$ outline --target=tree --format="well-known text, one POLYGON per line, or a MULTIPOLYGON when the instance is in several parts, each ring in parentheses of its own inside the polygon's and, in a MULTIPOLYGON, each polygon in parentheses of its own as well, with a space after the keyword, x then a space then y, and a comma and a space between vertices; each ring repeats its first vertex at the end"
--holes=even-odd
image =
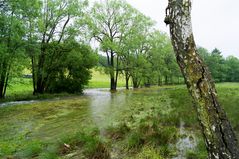
POLYGON ((46 90, 50 79, 49 78, 54 66, 54 62, 53 61, 60 57, 62 54, 68 52, 66 51, 57 49, 66 41, 71 41, 77 36, 80 29, 76 27, 75 23, 76 19, 80 17, 83 13, 84 8, 88 4, 84 1, 76 0, 43 0, 42 6, 40 10, 41 12, 38 18, 38 32, 40 44, 40 48, 39 53, 35 55, 36 61, 32 64, 33 68, 33 80, 35 91, 35 93, 44 93, 46 90), (55 50, 51 49, 53 43, 54 45, 55 50), (45 64, 48 63, 48 65, 45 64))
POLYGON ((224 58, 221 54, 220 49, 219 51, 216 47, 210 54, 205 48, 200 47, 197 49, 199 54, 204 61, 208 67, 210 72, 211 72, 213 79, 217 82, 225 82, 227 79, 227 71, 226 60, 224 58))
POLYGON ((222 82, 226 80, 226 75, 225 60, 221 54, 220 49, 219 51, 216 47, 211 53, 209 57, 209 59, 206 64, 207 64, 214 80, 217 82, 222 82))
POLYGON ((140 84, 143 80, 147 83, 148 83, 149 77, 153 74, 151 74, 149 69, 151 69, 151 64, 149 61, 149 50, 150 52, 152 46, 151 45, 150 36, 153 29, 154 22, 152 20, 141 13, 137 11, 133 12, 134 17, 131 21, 132 24, 130 26, 127 30, 126 35, 122 41, 121 49, 119 54, 122 65, 121 69, 124 71, 126 83, 126 89, 128 89, 128 85, 130 77, 132 78, 133 86, 134 88, 138 88, 140 84))
POLYGON ((239 82, 239 59, 233 56, 228 56, 230 57, 227 57, 225 64, 227 69, 226 80, 226 81, 231 82, 239 82))
POLYGON ((176 57, 178 64, 185 79, 186 84, 191 95, 193 97, 197 113, 205 140, 208 153, 208 157, 211 159, 228 159, 230 158, 235 159, 239 158, 239 151, 236 137, 234 133, 231 125, 224 111, 220 106, 217 100, 217 95, 214 83, 211 79, 211 76, 208 70, 203 61, 197 53, 196 46, 194 41, 191 23, 191 0, 169 0, 168 6, 166 9, 166 14, 165 23, 169 24, 172 43, 173 44, 176 57))
POLYGON ((0 63, 0 98, 2 98, 5 96, 7 87, 8 85, 10 75, 13 73, 13 69, 16 69, 21 61, 21 60, 24 55, 22 49, 23 42, 24 30, 23 24, 21 20, 22 19, 21 10, 19 6, 19 3, 15 1, 4 1, 0 4, 2 5, 0 9, 1 14, 0 19, 0 58, 1 56, 0 63))
POLYGON ((127 29, 132 26, 132 19, 134 19, 133 14, 136 10, 134 9, 128 4, 124 1, 118 0, 107 0, 102 3, 96 2, 91 10, 91 15, 88 22, 88 26, 92 32, 92 36, 95 40, 99 42, 101 51, 105 53, 107 57, 107 71, 110 75, 110 90, 116 90, 118 77, 119 73, 120 59, 119 53, 121 52, 121 48, 122 42, 127 33, 127 29))
POLYGON ((150 77, 155 79, 150 80, 154 82, 152 83, 157 83, 157 85, 162 85, 163 83, 163 76, 165 80, 165 84, 169 84, 169 79, 171 79, 171 83, 173 83, 173 77, 180 77, 181 74, 178 65, 176 64, 175 57, 173 53, 173 49, 169 38, 165 33, 160 32, 156 30, 157 31, 152 32, 150 40, 151 48, 149 52, 149 57, 148 59, 151 64, 152 67, 150 73, 150 77))
POLYGON ((54 54, 55 49, 67 51, 65 53, 63 52, 57 59, 51 60, 47 60, 45 64, 49 66, 50 62, 55 64, 51 66, 51 72, 48 76, 48 81, 46 87, 46 92, 55 93, 67 92, 70 93, 81 93, 85 85, 87 85, 91 75, 90 69, 97 64, 97 54, 92 50, 90 46, 72 41, 58 45, 56 45, 53 43, 50 44, 51 50, 54 54))
POLYGON ((24 25, 26 32, 25 31, 25 36, 24 38, 26 39, 25 46, 25 53, 29 58, 30 56, 31 63, 31 67, 29 68, 32 72, 33 93, 34 95, 37 91, 36 86, 36 68, 37 60, 36 56, 39 55, 40 50, 39 39, 38 21, 41 13, 41 1, 37 0, 32 0, 30 1, 23 1, 25 2, 21 3, 22 13, 24 18, 23 19, 25 22, 25 27, 24 25))

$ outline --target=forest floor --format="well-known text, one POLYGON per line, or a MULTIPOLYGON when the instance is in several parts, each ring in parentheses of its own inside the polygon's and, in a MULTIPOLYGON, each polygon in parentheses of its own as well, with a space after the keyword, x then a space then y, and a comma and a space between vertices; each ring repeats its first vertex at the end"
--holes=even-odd
MULTIPOLYGON (((109 158, 109 156, 116 159, 131 158, 143 159, 148 158, 152 159, 169 158, 197 158, 204 159, 207 155, 202 138, 191 98, 188 94, 187 89, 182 86, 169 86, 145 88, 127 91, 122 89, 115 93, 111 93, 106 89, 88 89, 83 93, 85 95, 60 98, 56 98, 43 101, 32 101, 28 103, 22 103, 15 105, 17 103, 11 103, 0 108, 0 158, 41 158, 45 159, 62 158, 109 158)), ((225 109, 232 124, 238 136, 239 133, 239 118, 238 114, 239 88, 239 83, 224 83, 217 84, 217 88, 220 102, 225 109)))

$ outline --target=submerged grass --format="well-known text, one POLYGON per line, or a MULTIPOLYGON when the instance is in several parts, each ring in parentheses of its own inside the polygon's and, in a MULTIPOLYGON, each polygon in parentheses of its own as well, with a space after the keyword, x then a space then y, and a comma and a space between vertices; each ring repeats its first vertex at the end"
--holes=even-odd
MULTIPOLYGON (((184 86, 168 86, 166 87, 159 87, 147 88, 129 91, 119 91, 116 93, 104 92, 89 96, 76 96, 72 98, 21 105, 0 108, 0 158, 40 158, 44 159, 65 158, 107 158, 110 156, 117 159, 124 158, 159 158, 171 158, 176 155, 176 151, 175 144, 180 137, 179 132, 180 121, 184 121, 185 128, 196 133, 198 140, 198 146, 193 150, 189 150, 186 155, 189 158, 205 158, 207 154, 202 138, 191 98, 184 86)), ((231 122, 238 135, 239 133, 239 118, 237 109, 239 98, 238 92, 239 88, 239 83, 228 83, 224 84, 218 84, 217 88, 220 102, 225 109, 231 122)))
POLYGON ((83 127, 82 130, 74 134, 69 135, 60 137, 59 140, 51 143, 45 142, 44 143, 39 141, 31 141, 20 149, 13 157, 14 158, 33 158, 52 159, 61 157, 64 158, 80 158, 102 158, 106 159, 109 158, 109 153, 105 143, 98 137, 98 132, 95 128, 91 130, 91 129, 86 130, 85 131, 83 127))

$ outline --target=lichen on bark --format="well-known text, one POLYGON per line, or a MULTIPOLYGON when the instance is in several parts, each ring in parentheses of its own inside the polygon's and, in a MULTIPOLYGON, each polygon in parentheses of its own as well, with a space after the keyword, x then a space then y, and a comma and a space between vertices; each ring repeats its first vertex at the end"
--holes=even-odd
POLYGON ((210 159, 214 159, 218 158, 223 159, 239 159, 239 153, 237 141, 236 137, 224 111, 220 106, 217 100, 217 95, 214 83, 213 82, 210 73, 200 57, 197 52, 196 46, 193 35, 191 21, 191 0, 169 0, 168 6, 166 9, 166 14, 165 23, 170 26, 170 31, 171 39, 174 49, 177 61, 179 65, 189 91, 194 100, 195 105, 199 121, 201 126, 205 141, 208 152, 208 156, 210 159))

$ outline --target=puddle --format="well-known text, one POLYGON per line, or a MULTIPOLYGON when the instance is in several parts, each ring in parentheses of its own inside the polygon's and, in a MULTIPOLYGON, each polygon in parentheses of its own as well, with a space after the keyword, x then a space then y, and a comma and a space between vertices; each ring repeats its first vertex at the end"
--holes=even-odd
POLYGON ((177 153, 178 156, 177 156, 172 159, 186 159, 186 153, 191 150, 194 151, 197 145, 197 142, 196 137, 193 132, 185 129, 185 123, 182 121, 180 121, 180 132, 179 130, 180 137, 177 143, 176 142, 176 147, 178 152, 177 153))

